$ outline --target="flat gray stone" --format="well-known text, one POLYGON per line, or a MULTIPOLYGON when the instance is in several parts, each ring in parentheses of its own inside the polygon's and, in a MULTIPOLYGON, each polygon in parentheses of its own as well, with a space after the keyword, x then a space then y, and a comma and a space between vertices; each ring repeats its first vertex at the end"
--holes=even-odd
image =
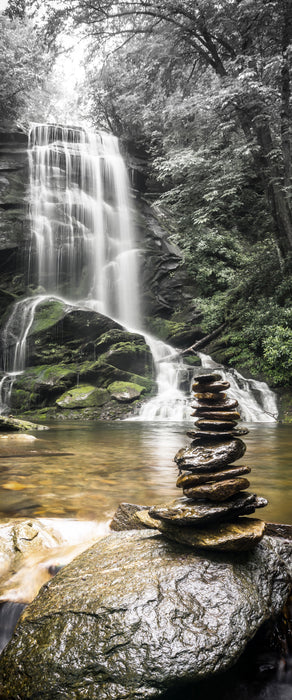
POLYGON ((227 439, 231 439, 234 437, 239 437, 248 434, 249 432, 248 428, 242 427, 244 428, 236 428, 229 431, 225 431, 224 433, 209 431, 205 431, 195 430, 187 431, 186 435, 192 439, 192 446, 203 444, 213 446, 215 442, 219 443, 226 442, 227 439))
POLYGON ((113 533, 82 554, 56 575, 24 612, 11 641, 1 657, 0 668, 0 696, 6 699, 45 700, 138 700, 158 697, 176 682, 197 681, 222 671, 233 665, 262 623, 281 610, 290 590, 291 562, 291 541, 265 536, 253 550, 236 554, 204 552, 203 556, 180 544, 169 541, 154 530, 113 533))

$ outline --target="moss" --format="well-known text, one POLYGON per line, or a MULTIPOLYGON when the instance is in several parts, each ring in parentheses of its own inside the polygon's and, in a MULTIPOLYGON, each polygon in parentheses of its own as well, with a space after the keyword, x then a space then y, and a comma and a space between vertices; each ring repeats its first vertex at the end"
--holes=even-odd
POLYGON ((105 358, 107 363, 112 365, 122 370, 126 370, 130 367, 139 374, 148 375, 152 374, 152 357, 148 346, 140 339, 138 343, 134 341, 130 342, 117 343, 111 346, 107 353, 105 358))
POLYGON ((130 387, 140 392, 140 393, 145 392, 145 387, 141 386, 138 384, 133 383, 129 382, 117 381, 115 382, 114 382, 108 386, 108 391, 112 393, 114 392, 118 392, 123 391, 130 387))
MULTIPOLYGON (((117 343, 124 343, 129 342, 129 336, 131 335, 128 331, 124 330, 115 329, 111 329, 106 333, 103 334, 95 344, 95 350, 98 355, 106 352, 109 348, 117 343)), ((140 338, 142 337, 138 335, 133 337, 136 337, 136 342, 142 342, 143 344, 143 339, 140 338)))
POLYGON ((36 397, 31 401, 31 394, 27 391, 20 389, 16 389, 14 388, 11 395, 11 408, 13 411, 20 412, 24 411, 30 408, 36 401, 36 397))
POLYGON ((170 320, 154 317, 147 317, 145 321, 146 326, 148 331, 149 331, 162 340, 166 340, 167 337, 172 334, 180 331, 185 328, 185 323, 177 323, 170 320))
POLYGON ((116 381, 108 386, 108 390, 113 398, 121 402, 131 402, 140 398, 141 394, 145 392, 145 387, 142 386, 136 383, 126 382, 120 381, 116 381))
POLYGON ((91 385, 81 385, 72 389, 71 389, 60 396, 56 401, 57 405, 62 408, 66 408, 75 409, 87 407, 100 406, 104 405, 109 399, 109 394, 106 389, 98 388, 91 385))
POLYGON ((59 301, 56 300, 52 301, 47 301, 39 305, 36 310, 34 319, 29 335, 35 335, 42 332, 55 325, 59 321, 63 318, 64 314, 64 304, 59 301))
POLYGON ((285 389, 280 392, 280 420, 284 423, 288 423, 286 424, 292 423, 292 388, 290 389, 285 389))
POLYGON ((195 355, 191 354, 193 355, 184 355, 183 358, 184 362, 188 365, 193 366, 199 366, 201 365, 201 361, 199 357, 195 355))

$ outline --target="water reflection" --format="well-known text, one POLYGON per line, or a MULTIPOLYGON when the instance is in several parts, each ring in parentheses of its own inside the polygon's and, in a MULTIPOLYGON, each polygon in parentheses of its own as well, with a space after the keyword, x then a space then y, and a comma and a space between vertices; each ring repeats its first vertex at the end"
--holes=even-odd
MULTIPOLYGON (((107 423, 52 425, 49 432, 34 434, 37 439, 30 441, 27 435, 9 435, 0 437, 0 516, 76 517, 82 519, 104 520, 111 516, 119 502, 157 503, 179 495, 175 485, 177 470, 173 458, 177 450, 188 442, 184 432, 191 424, 123 422, 107 423)), ((245 439, 247 450, 245 458, 241 460, 253 468, 250 477, 252 490, 269 498, 269 506, 258 514, 268 520, 292 523, 291 499, 292 491, 291 450, 292 439, 290 426, 270 424, 250 424, 250 432, 245 439)))

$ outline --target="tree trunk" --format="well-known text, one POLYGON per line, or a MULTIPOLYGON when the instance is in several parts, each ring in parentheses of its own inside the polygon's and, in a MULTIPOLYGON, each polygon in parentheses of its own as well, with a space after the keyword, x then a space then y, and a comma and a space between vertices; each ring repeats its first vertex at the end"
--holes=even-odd
POLYGON ((272 213, 275 224, 275 230, 276 236, 281 252, 285 255, 288 251, 292 249, 292 213, 290 203, 290 198, 285 190, 284 181, 284 162, 282 169, 275 157, 275 148, 271 133, 268 117, 264 116, 258 120, 258 124, 255 128, 258 144, 260 145, 264 168, 264 180, 266 183, 266 190, 272 213))

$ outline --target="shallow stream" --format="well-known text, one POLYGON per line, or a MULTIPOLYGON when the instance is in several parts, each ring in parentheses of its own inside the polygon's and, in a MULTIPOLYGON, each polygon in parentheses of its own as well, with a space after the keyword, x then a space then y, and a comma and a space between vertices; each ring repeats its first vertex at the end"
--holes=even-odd
MULTIPOLYGON (((32 439, 24 434, 0 435, 0 518, 19 516, 69 518, 88 520, 105 521, 110 518, 121 501, 144 504, 158 503, 182 495, 175 486, 177 469, 173 459, 178 449, 190 442, 185 433, 192 423, 148 422, 123 421, 111 423, 100 422, 88 423, 54 424, 49 431, 35 433, 32 439)), ((292 524, 292 467, 291 463, 292 433, 291 426, 274 423, 254 423, 249 425, 250 432, 244 439, 247 447, 246 454, 241 461, 253 468, 250 476, 251 490, 269 500, 269 506, 256 514, 265 520, 292 524)))
MULTIPOLYGON (((81 549, 108 532, 108 522, 120 502, 125 501, 143 504, 154 504, 179 496, 180 492, 175 486, 177 468, 173 458, 178 449, 188 443, 185 432, 193 423, 129 422, 53 424, 49 430, 31 435, 21 434, 0 435, 0 518, 2 522, 11 517, 52 518, 67 541, 66 545, 35 559, 26 560, 21 570, 8 581, 6 595, 4 590, 0 599, 14 601, 0 604, 0 651, 8 642, 19 615, 24 607, 21 601, 33 599, 40 585, 49 578, 50 567, 55 564, 63 565, 78 553, 81 538, 81 549)), ((257 516, 270 521, 292 524, 292 481, 291 458, 292 436, 291 426, 269 422, 249 424, 250 433, 244 438, 247 448, 245 458, 240 461, 251 466, 251 490, 268 498, 269 506, 257 512, 257 516)), ((230 673, 224 674, 212 681, 193 686, 185 686, 184 700, 206 700, 215 696, 220 700, 285 700, 291 697, 292 663, 291 656, 262 645, 260 640, 254 639, 254 644, 230 673)), ((181 700, 181 690, 166 693, 165 700, 181 700)))

